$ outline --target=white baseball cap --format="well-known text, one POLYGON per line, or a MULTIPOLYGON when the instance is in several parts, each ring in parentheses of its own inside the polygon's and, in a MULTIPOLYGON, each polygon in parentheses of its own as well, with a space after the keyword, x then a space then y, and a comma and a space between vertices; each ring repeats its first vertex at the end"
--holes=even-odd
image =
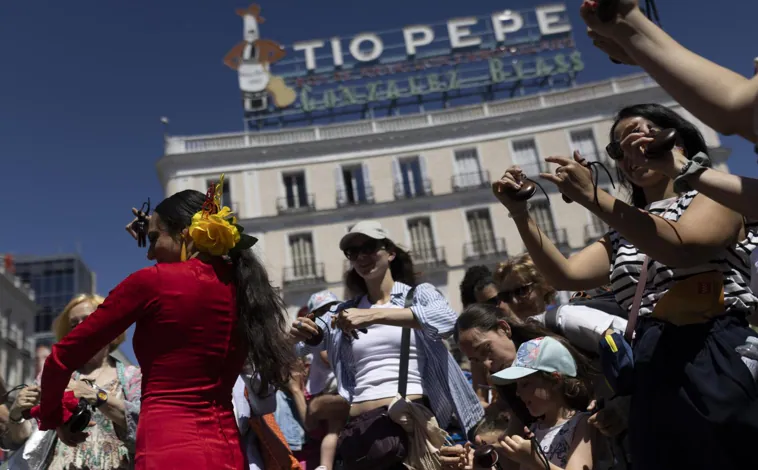
POLYGON ((325 291, 321 291, 316 293, 311 296, 307 304, 308 312, 311 313, 327 305, 340 302, 336 295, 331 292, 327 290, 325 291))
POLYGON ((556 339, 549 337, 540 337, 523 343, 519 348, 516 355, 516 359, 511 366, 496 373, 491 376, 493 384, 500 385, 507 384, 539 371, 550 373, 556 372, 564 376, 577 377, 577 366, 573 357, 567 348, 556 339))
POLYGON ((381 240, 388 239, 389 237, 388 233, 384 230, 380 223, 376 221, 361 221, 354 225, 346 235, 342 237, 339 246, 342 251, 345 251, 348 247, 351 240, 361 235, 377 240, 381 240))

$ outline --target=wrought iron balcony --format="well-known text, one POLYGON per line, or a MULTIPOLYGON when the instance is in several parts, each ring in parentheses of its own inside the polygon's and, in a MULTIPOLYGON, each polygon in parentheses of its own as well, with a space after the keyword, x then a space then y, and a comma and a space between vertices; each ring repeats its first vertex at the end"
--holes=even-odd
POLYGON ((407 184, 400 182, 395 183, 394 188, 394 193, 395 199, 401 200, 404 199, 410 199, 432 195, 431 181, 428 179, 422 179, 420 182, 412 181, 407 184))
POLYGON ((303 197, 281 197, 277 199, 277 209, 279 214, 310 212, 315 210, 315 199, 313 194, 308 194, 303 197))
POLYGON ((367 186, 361 191, 355 190, 351 191, 343 190, 339 190, 336 195, 338 207, 343 207, 356 205, 373 204, 374 202, 374 194, 373 187, 367 186))
POLYGON ((452 190, 455 192, 475 190, 489 188, 491 183, 489 170, 482 170, 482 171, 471 173, 461 173, 453 175, 451 179, 452 181, 452 190))
POLYGON ((311 263, 304 263, 284 268, 283 275, 283 283, 285 287, 298 286, 308 286, 325 282, 325 274, 324 263, 309 262, 311 263))
POLYGON ((427 270, 447 266, 446 255, 444 247, 436 247, 432 246, 419 249, 411 249, 411 255, 413 260, 414 266, 422 268, 427 270))
POLYGON ((488 260, 504 260, 507 256, 506 244, 504 238, 494 238, 481 239, 471 243, 467 243, 463 245, 463 257, 465 262, 488 260))

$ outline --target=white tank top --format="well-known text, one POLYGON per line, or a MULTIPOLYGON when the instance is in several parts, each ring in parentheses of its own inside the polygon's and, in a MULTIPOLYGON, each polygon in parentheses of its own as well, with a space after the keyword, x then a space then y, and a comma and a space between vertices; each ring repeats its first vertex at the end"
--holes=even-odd
MULTIPOLYGON (((353 355, 355 363, 355 375, 356 383, 353 399, 354 403, 395 397, 398 391, 398 384, 400 357, 400 349, 402 328, 394 326, 380 325, 372 325, 367 328, 368 332, 360 335, 352 344, 353 355)), ((415 334, 411 334, 407 389, 407 396, 423 394, 416 343, 415 334)), ((360 302, 357 308, 403 308, 394 304, 378 305, 371 305, 365 296, 360 302)))

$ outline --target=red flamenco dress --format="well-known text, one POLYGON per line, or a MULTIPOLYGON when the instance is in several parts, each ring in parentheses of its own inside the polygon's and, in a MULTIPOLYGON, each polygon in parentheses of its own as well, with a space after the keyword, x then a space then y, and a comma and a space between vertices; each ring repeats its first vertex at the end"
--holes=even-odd
POLYGON ((237 328, 238 314, 231 266, 220 259, 207 264, 196 258, 183 263, 161 264, 135 272, 115 288, 100 307, 52 348, 43 370, 41 403, 39 411, 40 429, 54 429, 63 423, 62 397, 72 373, 135 322, 134 350, 142 370, 142 399, 136 446, 136 469, 177 470, 199 469, 242 470, 246 467, 232 405, 232 388, 246 358, 246 349, 237 328))

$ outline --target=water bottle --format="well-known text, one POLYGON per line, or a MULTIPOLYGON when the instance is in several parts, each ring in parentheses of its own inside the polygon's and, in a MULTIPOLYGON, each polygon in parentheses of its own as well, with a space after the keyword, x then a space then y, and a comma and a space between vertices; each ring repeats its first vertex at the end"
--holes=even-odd
POLYGON ((758 337, 747 337, 745 344, 741 345, 736 348, 736 352, 742 356, 742 360, 748 368, 754 380, 758 381, 758 337))

